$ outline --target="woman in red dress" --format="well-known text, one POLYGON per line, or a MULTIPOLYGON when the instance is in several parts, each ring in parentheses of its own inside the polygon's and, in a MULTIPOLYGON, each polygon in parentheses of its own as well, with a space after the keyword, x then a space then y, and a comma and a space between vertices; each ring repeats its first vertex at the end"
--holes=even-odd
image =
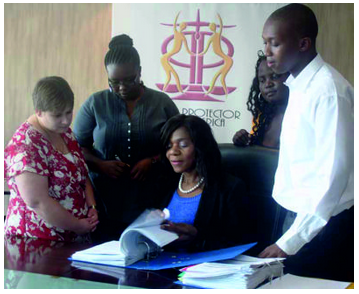
POLYGON ((5 224, 5 235, 19 235, 28 237, 64 241, 89 240, 89 232, 95 230, 98 223, 98 218, 92 186, 88 176, 88 170, 79 146, 70 128, 73 113, 74 97, 72 90, 66 81, 59 77, 47 77, 40 80, 35 87, 33 95, 35 114, 31 116, 18 128, 5 149, 4 157, 5 165, 5 174, 11 194, 5 224))

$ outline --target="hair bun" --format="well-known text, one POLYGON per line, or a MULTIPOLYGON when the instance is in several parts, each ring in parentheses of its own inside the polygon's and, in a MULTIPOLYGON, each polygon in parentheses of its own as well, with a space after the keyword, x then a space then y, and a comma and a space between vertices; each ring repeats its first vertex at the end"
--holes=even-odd
POLYGON ((112 38, 109 44, 109 48, 110 50, 114 49, 118 47, 126 46, 131 47, 133 46, 133 41, 128 35, 124 34, 120 35, 119 35, 112 38))

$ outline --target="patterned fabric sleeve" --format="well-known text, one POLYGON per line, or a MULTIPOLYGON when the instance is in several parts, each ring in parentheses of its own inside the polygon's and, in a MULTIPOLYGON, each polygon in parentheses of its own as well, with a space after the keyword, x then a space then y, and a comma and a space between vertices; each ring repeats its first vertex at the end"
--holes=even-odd
POLYGON ((47 142, 41 140, 40 136, 37 136, 28 132, 23 133, 20 129, 13 137, 5 151, 5 178, 9 178, 14 177, 23 173, 24 172, 31 172, 43 176, 49 176, 48 161, 47 157, 49 152, 49 150, 47 146, 47 142))

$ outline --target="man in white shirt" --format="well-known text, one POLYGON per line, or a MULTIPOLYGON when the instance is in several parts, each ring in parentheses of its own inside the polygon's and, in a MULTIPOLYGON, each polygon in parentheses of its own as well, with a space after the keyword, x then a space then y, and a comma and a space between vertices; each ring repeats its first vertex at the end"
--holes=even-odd
POLYGON ((297 214, 294 222, 278 241, 265 249, 259 257, 286 257, 285 270, 294 274, 342 280, 354 281, 354 114, 353 87, 334 69, 324 62, 316 50, 315 43, 318 27, 315 15, 307 6, 300 4, 290 4, 274 12, 267 20, 264 26, 263 35, 268 66, 276 73, 290 72, 291 74, 286 83, 290 90, 289 101, 282 125, 279 160, 272 197, 283 207, 297 214))

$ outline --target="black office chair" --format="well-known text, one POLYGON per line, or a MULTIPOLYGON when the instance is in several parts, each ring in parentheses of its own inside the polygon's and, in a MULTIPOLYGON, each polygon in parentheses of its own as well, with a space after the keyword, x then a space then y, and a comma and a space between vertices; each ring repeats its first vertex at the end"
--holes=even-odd
POLYGON ((247 192, 250 197, 250 207, 252 219, 250 227, 257 233, 258 251, 273 243, 281 236, 282 232, 283 221, 285 216, 285 210, 279 206, 272 197, 272 192, 274 181, 274 177, 278 163, 278 158, 279 154, 278 150, 266 148, 258 146, 244 147, 237 147, 232 144, 225 144, 218 144, 221 152, 223 165, 226 171, 242 179, 245 183, 247 188, 247 192))

